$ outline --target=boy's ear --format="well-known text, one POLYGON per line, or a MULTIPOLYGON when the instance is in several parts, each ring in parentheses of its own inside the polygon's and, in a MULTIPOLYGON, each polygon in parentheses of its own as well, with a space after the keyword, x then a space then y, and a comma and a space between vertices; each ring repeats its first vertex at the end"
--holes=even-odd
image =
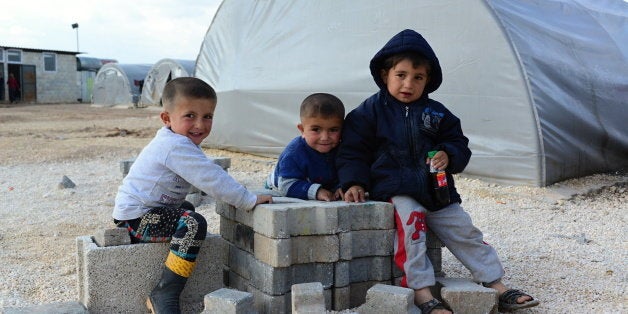
POLYGON ((380 76, 384 84, 386 84, 388 73, 388 71, 383 69, 380 72, 380 76))
POLYGON ((169 127, 171 122, 170 120, 169 113, 165 111, 163 111, 160 113, 160 117, 162 121, 165 125, 169 127))
POLYGON ((304 128, 302 124, 300 122, 297 126, 297 127, 301 134, 305 133, 304 132, 304 128))

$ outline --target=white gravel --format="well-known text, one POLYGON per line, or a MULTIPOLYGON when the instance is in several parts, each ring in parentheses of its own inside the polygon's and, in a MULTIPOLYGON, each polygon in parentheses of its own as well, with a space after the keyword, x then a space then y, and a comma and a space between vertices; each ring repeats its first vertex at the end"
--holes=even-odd
MULTIPOLYGON (((124 137, 110 138, 86 137, 81 140, 75 133, 93 125, 94 131, 98 129, 97 122, 77 122, 73 131, 58 131, 60 135, 50 135, 40 146, 24 147, 22 141, 30 141, 50 132, 52 125, 37 132, 40 123, 30 125, 30 131, 14 132, 20 120, 10 125, 7 108, 0 108, 0 151, 21 148, 0 155, 0 256, 0 308, 78 300, 75 263, 75 240, 77 236, 94 234, 95 230, 112 226, 110 216, 116 191, 121 179, 120 161, 135 156, 151 137, 130 138, 124 137), (57 188, 65 174, 77 185, 71 189, 57 188)), ((474 222, 485 234, 485 240, 496 247, 507 273, 504 279, 508 285, 526 290, 542 302, 539 306, 519 313, 626 313, 628 302, 626 295, 627 243, 628 175, 619 173, 591 176, 567 181, 545 188, 504 186, 491 184, 481 180, 458 177, 456 183, 463 197, 463 206, 472 215, 474 222)), ((275 159, 217 150, 207 150, 207 155, 230 157, 232 162, 230 173, 241 182, 252 188, 259 188, 275 159)), ((443 270, 450 276, 469 277, 469 273, 444 249, 443 270)), ((156 130, 158 121, 149 115, 148 119, 135 117, 116 122, 129 129, 134 126, 156 130)), ((211 232, 218 233, 218 220, 213 210, 213 204, 209 202, 198 209, 209 220, 211 232)))

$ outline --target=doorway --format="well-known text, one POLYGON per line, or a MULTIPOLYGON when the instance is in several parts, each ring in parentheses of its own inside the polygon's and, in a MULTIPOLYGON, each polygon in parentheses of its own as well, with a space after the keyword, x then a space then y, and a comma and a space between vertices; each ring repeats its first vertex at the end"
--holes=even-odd
POLYGON ((36 102, 37 97, 36 88, 36 70, 34 65, 12 64, 8 64, 8 73, 13 73, 13 74, 19 83, 20 87, 18 94, 18 101, 29 102, 36 102))

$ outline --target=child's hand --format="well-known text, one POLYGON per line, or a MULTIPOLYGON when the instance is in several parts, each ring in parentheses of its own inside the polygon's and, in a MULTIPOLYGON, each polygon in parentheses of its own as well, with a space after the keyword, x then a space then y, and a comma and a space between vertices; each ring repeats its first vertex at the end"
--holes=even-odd
POLYGON ((434 156, 432 159, 428 158, 426 160, 426 164, 430 164, 430 163, 433 159, 433 165, 436 169, 441 170, 445 170, 447 167, 449 162, 447 153, 444 151, 438 151, 434 156))
POLYGON ((343 198, 343 193, 341 188, 339 188, 335 191, 334 196, 334 200, 342 200, 343 198))
POLYGON ((273 202, 272 200, 272 196, 270 195, 257 195, 256 205, 260 204, 269 203, 269 204, 273 202))
POLYGON ((351 187, 350 187, 344 195, 344 200, 347 202, 365 202, 366 200, 366 194, 365 190, 361 186, 355 185, 351 187))
POLYGON ((333 201, 335 200, 335 196, 332 192, 325 189, 321 187, 322 188, 319 188, 316 195, 316 199, 320 201, 333 201))

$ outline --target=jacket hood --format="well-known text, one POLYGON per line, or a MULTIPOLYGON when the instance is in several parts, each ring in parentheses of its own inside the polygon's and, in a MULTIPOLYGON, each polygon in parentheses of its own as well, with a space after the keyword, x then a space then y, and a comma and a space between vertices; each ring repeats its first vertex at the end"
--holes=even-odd
POLYGON ((370 62, 370 70, 375 82, 380 89, 384 89, 385 85, 382 79, 380 73, 383 66, 383 61, 389 57, 400 52, 411 51, 419 52, 429 59, 431 63, 431 71, 429 79, 424 91, 424 96, 436 90, 442 82, 442 71, 437 57, 429 44, 420 34, 413 30, 405 29, 391 38, 375 55, 370 62))

